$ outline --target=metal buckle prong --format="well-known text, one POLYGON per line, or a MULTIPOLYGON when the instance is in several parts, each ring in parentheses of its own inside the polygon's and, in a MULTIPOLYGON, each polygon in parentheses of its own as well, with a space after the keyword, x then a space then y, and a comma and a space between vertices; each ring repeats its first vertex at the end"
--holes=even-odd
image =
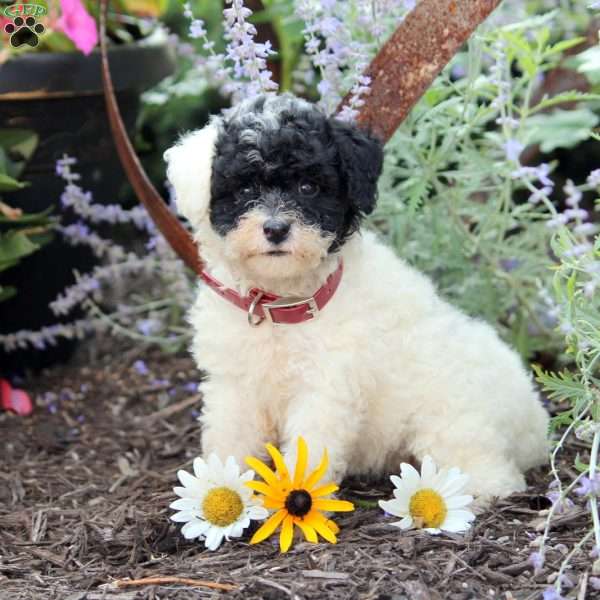
MULTIPOLYGON (((260 317, 254 314, 256 307, 261 299, 265 294, 262 292, 258 292, 252 301, 248 309, 247 317, 249 325, 253 327, 259 326, 265 319, 264 317, 260 317)), ((268 314, 266 310, 264 314, 268 314)))
POLYGON ((314 297, 308 298, 282 298, 268 304, 263 304, 262 306, 265 316, 271 323, 275 323, 270 310, 277 308, 291 308, 303 305, 308 305, 307 313, 311 315, 312 318, 315 318, 319 312, 318 306, 314 297))

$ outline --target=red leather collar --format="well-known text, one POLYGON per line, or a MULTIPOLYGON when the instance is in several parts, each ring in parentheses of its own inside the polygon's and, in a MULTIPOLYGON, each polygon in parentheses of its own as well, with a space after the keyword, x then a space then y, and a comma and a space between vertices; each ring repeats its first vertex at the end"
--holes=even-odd
POLYGON ((310 298, 299 298, 281 297, 256 288, 251 289, 247 296, 243 296, 234 290, 223 286, 220 282, 204 271, 200 273, 201 279, 218 294, 247 313, 249 325, 258 326, 265 320, 280 324, 295 324, 313 319, 324 308, 336 291, 341 280, 343 272, 343 263, 341 258, 337 269, 329 275, 324 284, 310 298))

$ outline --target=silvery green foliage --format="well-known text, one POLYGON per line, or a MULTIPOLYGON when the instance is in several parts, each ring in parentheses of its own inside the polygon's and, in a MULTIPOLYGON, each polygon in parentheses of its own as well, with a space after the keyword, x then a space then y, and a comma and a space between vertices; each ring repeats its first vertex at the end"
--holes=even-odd
MULTIPOLYGON (((595 242, 582 249, 580 240, 562 225, 552 240, 552 249, 560 262, 554 271, 553 282, 554 296, 560 328, 564 333, 567 346, 566 350, 577 368, 559 373, 548 373, 537 367, 538 380, 548 395, 566 408, 553 419, 552 428, 559 436, 551 453, 552 491, 552 506, 546 519, 546 528, 537 543, 536 561, 539 569, 543 566, 553 520, 559 513, 572 509, 577 503, 589 509, 589 530, 572 548, 561 565, 554 589, 558 595, 568 578, 567 573, 571 560, 585 554, 589 556, 593 574, 600 574, 600 521, 598 503, 600 496, 600 474, 598 467, 600 440, 600 294, 596 293, 600 286, 600 236, 596 236, 595 242), (568 472, 558 471, 558 460, 566 444, 575 436, 581 449, 573 469, 568 472)), ((594 586, 600 583, 600 579, 595 578, 594 586)))
POLYGON ((593 111, 600 97, 570 92, 532 104, 545 72, 553 68, 579 39, 556 42, 550 37, 560 13, 554 13, 480 33, 472 38, 465 53, 459 55, 421 100, 387 146, 386 164, 380 186, 379 208, 370 223, 384 234, 400 255, 433 277, 443 294, 471 314, 493 322, 526 358, 542 348, 546 351, 561 349, 555 306, 549 300, 553 260, 548 249, 555 227, 567 225, 577 240, 576 251, 587 248, 598 227, 589 222, 589 214, 580 205, 584 192, 597 191, 600 177, 593 171, 585 181, 567 182, 563 189, 555 189, 554 172, 560 165, 542 162, 542 157, 525 166, 521 164, 522 152, 530 144, 539 143, 550 148, 571 147, 592 136, 597 119, 593 111), (566 199, 567 209, 559 214, 550 198, 553 193, 566 199), (585 112, 586 120, 574 131, 563 123, 585 112), (554 106, 568 100, 577 101, 577 109, 569 111, 554 106))

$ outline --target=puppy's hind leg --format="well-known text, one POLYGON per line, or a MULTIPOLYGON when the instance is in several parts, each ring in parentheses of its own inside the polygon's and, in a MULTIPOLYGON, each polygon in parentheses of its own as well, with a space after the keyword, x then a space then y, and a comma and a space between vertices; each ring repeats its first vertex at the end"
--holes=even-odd
POLYGON ((501 431, 497 431, 491 426, 478 423, 471 426, 468 430, 457 428, 447 427, 442 431, 436 430, 421 434, 417 432, 412 452, 420 462, 427 453, 431 456, 439 467, 446 468, 457 467, 470 477, 464 492, 474 495, 477 508, 484 508, 496 497, 503 498, 515 492, 525 491, 526 485, 523 474, 512 459, 501 431))

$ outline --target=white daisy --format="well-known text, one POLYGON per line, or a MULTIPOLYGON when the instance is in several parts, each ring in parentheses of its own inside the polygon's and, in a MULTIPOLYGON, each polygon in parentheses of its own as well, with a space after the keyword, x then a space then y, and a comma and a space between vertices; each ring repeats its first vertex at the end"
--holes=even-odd
POLYGON ((179 511, 170 517, 174 522, 185 523, 180 531, 186 539, 204 539, 206 548, 213 550, 217 549, 224 538, 240 537, 252 520, 264 520, 268 515, 268 511, 261 505, 261 501, 244 484, 254 478, 254 473, 251 469, 240 475, 240 469, 234 458, 229 456, 224 465, 215 454, 211 454, 206 461, 197 457, 193 462, 194 475, 180 469, 177 474, 183 486, 172 489, 180 498, 171 503, 170 508, 179 511))
POLYGON ((468 475, 462 474, 458 468, 437 471, 437 467, 430 456, 424 456, 420 474, 411 464, 401 463, 401 477, 394 475, 390 478, 395 487, 393 492, 394 499, 387 501, 379 501, 379 505, 386 512, 402 519, 391 524, 403 529, 422 528, 428 532, 436 534, 442 531, 453 532, 465 532, 476 517, 467 507, 473 500, 473 496, 460 494, 468 481, 468 475))

